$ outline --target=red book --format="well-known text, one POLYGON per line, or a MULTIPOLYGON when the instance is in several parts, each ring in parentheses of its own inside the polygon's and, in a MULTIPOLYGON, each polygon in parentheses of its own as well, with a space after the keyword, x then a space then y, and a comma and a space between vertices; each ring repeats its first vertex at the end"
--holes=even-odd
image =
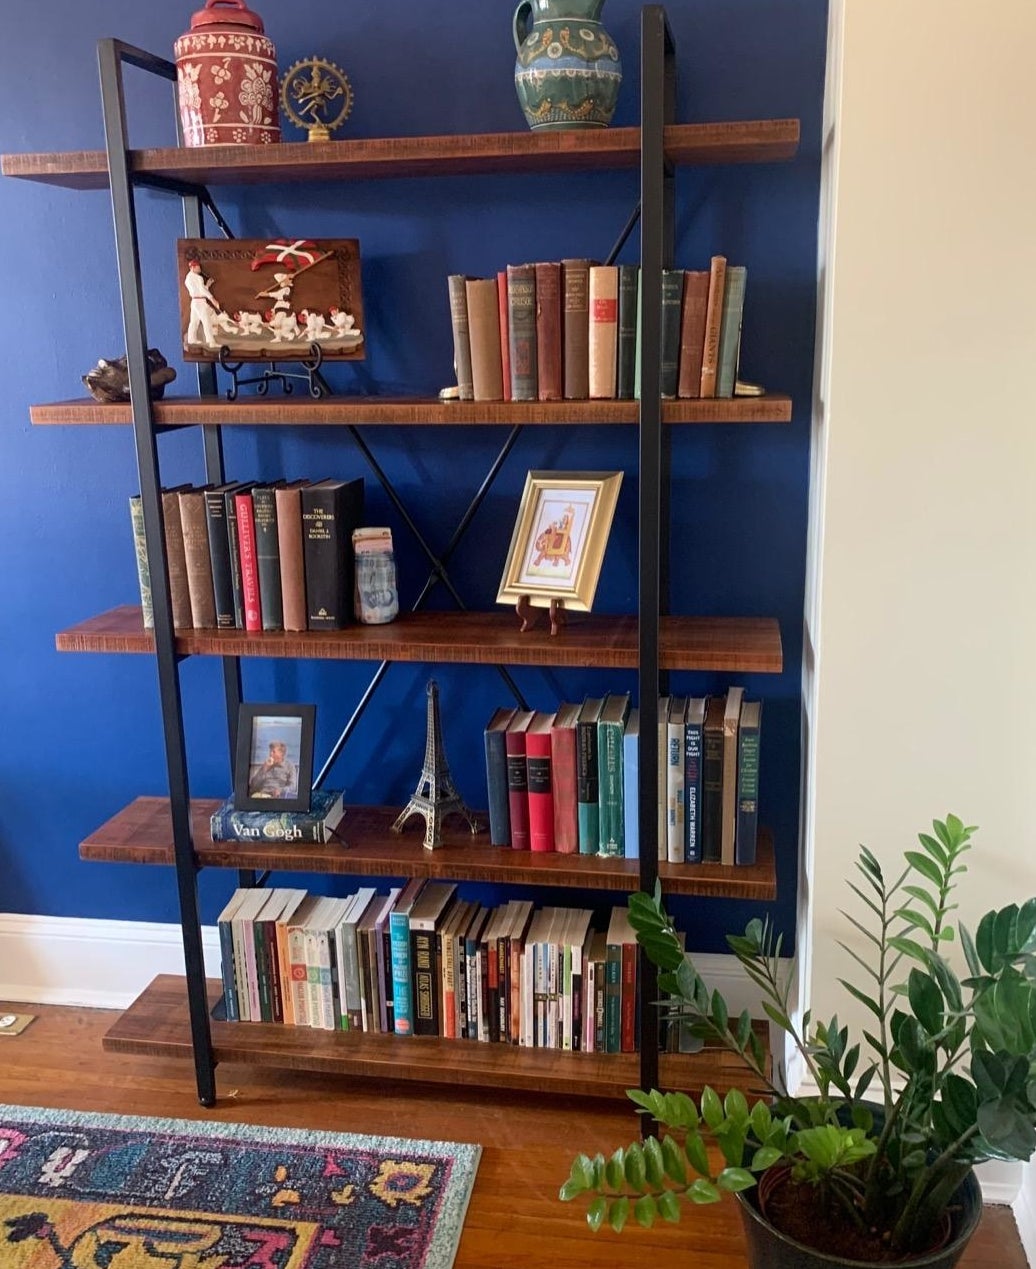
POLYGON ((561 292, 561 264, 554 262, 537 262, 535 266, 536 288, 536 321, 538 388, 538 399, 542 401, 561 400, 563 394, 561 292))
POLYGON ((262 631, 257 552, 251 493, 235 494, 238 546, 241 569, 242 591, 245 626, 246 631, 262 631))
POLYGON ((503 386, 503 400, 508 401, 512 400, 510 368, 509 318, 508 311, 507 288, 507 274, 505 270, 497 272, 499 312, 499 325, 503 386))
POLYGON ((530 834, 527 763, 526 752, 526 732, 534 716, 534 711, 518 711, 505 732, 505 750, 507 759, 508 798, 512 849, 530 850, 530 834))
POLYGON ((554 848, 556 852, 568 854, 578 853, 577 770, 576 743, 576 723, 580 706, 576 704, 563 704, 556 713, 551 731, 551 772, 554 813, 554 848))
POLYGON ((631 1053, 636 1051, 636 1035, 635 1024, 637 985, 637 943, 623 940, 621 951, 620 1036, 620 1052, 631 1053))
POLYGON ((552 785, 552 764, 551 729, 556 715, 537 711, 526 733, 526 750, 530 846, 533 852, 546 852, 555 850, 554 827, 554 797, 552 785))

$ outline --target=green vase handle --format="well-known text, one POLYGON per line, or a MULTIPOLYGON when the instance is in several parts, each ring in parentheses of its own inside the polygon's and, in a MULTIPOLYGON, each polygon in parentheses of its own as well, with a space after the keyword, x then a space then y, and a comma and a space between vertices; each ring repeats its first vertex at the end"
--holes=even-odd
POLYGON ((529 33, 529 20, 533 8, 531 0, 521 0, 514 13, 513 30, 516 51, 520 53, 523 44, 529 33))

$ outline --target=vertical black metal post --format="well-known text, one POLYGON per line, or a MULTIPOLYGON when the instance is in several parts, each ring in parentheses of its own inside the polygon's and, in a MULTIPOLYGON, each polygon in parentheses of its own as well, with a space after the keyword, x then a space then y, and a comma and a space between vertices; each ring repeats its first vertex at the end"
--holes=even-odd
MULTIPOLYGON (((662 425, 661 384, 662 269, 672 266, 674 243, 674 176, 664 151, 664 126, 675 118, 675 60, 671 35, 662 5, 647 5, 642 12, 641 45, 641 346, 639 558, 639 661, 638 686, 641 742, 639 784, 640 883, 646 892, 654 889, 658 873, 659 725, 659 696, 662 684, 659 649, 660 614, 668 608, 669 444, 662 425)), ((657 977, 655 968, 642 953, 640 986, 641 1084, 647 1088, 658 1087, 658 1048, 657 977)))
POLYGON ((192 836, 189 791, 178 668, 166 556, 158 458, 146 354, 147 344, 133 188, 130 176, 122 69, 123 60, 175 79, 175 67, 114 40, 102 40, 98 47, 99 67, 133 423, 155 619, 154 632, 172 818, 176 871, 186 968, 189 1010, 199 1100, 207 1107, 215 1104, 215 1078, 198 907, 197 875, 192 836))

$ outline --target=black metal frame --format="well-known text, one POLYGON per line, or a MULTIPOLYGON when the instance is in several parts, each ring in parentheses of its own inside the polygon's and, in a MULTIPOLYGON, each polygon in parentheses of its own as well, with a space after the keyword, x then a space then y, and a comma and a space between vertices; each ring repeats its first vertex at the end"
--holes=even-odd
MULTIPOLYGON (((175 84, 175 64, 115 39, 99 42, 98 57, 134 435, 155 617, 155 641, 196 1082, 201 1105, 212 1107, 216 1099, 215 1070, 202 948, 179 671, 167 568, 156 436, 163 430, 155 425, 146 362, 147 341, 134 191, 140 185, 181 197, 186 238, 203 238, 206 209, 225 237, 233 234, 205 186, 133 173, 131 166, 122 69, 130 65, 175 84)), ((657 755, 658 699, 666 684, 659 661, 660 615, 668 605, 668 555, 669 447, 661 421, 661 273, 672 264, 674 241, 674 178, 664 153, 664 126, 674 120, 675 84, 674 46, 663 6, 654 4, 643 7, 641 29, 641 195, 607 260, 614 260, 639 219, 641 231, 642 316, 642 383, 639 437, 639 694, 642 738, 639 780, 640 886, 652 891, 657 878, 657 755)), ((430 561, 431 571, 412 609, 418 611, 435 585, 444 584, 461 610, 465 605, 445 568, 523 430, 514 426, 440 556, 428 545, 355 425, 347 430, 430 561)), ((643 1086, 654 1087, 658 1080, 656 977, 653 966, 641 957, 640 1078, 643 1086)), ((230 760, 233 769, 242 692, 239 658, 222 658, 230 760)), ((390 662, 381 662, 313 785, 322 784, 383 678, 390 662)), ((225 480, 221 428, 208 424, 202 428, 207 482, 220 485, 225 480)), ((197 370, 200 394, 217 395, 215 364, 201 364, 197 370)), ((497 667, 520 707, 526 707, 522 693, 505 667, 497 667)), ((240 869, 240 886, 264 884, 267 875, 240 869)))

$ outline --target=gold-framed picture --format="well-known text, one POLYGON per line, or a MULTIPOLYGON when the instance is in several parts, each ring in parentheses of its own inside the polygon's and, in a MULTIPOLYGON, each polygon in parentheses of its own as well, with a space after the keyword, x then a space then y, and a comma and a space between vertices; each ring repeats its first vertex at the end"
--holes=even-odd
POLYGON ((593 603, 623 475, 623 472, 566 472, 532 471, 528 473, 496 602, 525 604, 534 607, 555 607, 559 600, 566 610, 589 612, 593 603))

